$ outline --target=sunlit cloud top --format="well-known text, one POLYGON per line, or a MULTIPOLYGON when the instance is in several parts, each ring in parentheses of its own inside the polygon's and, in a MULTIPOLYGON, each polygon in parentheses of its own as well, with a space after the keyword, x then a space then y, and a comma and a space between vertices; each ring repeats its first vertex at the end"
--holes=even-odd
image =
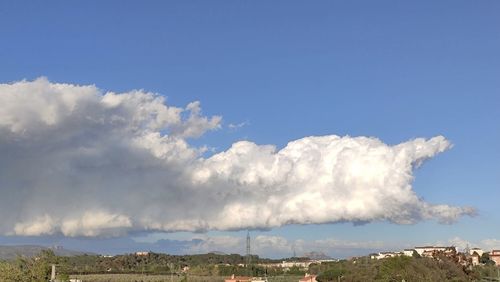
POLYGON ((450 223, 465 215, 474 215, 474 208, 424 202, 412 189, 413 171, 425 161, 450 148, 451 144, 443 135, 427 139, 419 138, 390 146, 373 137, 310 136, 291 141, 283 148, 244 141, 234 143, 229 149, 204 158, 203 149, 190 145, 187 140, 221 128, 221 116, 203 116, 200 102, 196 101, 180 107, 168 105, 164 97, 154 93, 136 90, 124 93, 104 92, 97 87, 55 83, 41 78, 34 81, 22 81, 0 85, 0 209, 3 218, 0 227, 1 234, 22 235, 62 234, 66 236, 119 236, 131 231, 151 230, 162 231, 189 231, 265 229, 291 224, 388 221, 398 224, 409 224, 424 220, 434 219, 442 223, 450 223))

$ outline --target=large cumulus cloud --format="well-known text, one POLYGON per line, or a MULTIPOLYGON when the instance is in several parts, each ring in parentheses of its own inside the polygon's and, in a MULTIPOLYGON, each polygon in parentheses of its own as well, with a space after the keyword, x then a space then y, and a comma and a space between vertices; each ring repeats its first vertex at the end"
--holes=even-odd
POLYGON ((412 189, 413 169, 435 155, 448 149, 452 145, 443 136, 412 140, 393 146, 387 145, 375 138, 330 136, 308 137, 293 141, 280 150, 271 145, 260 145, 246 141, 234 143, 229 149, 206 158, 202 157, 203 149, 190 146, 185 139, 198 137, 221 126, 221 116, 206 117, 202 114, 199 102, 193 102, 183 108, 168 105, 164 97, 143 91, 132 91, 125 93, 103 92, 96 87, 54 83, 42 78, 33 81, 23 81, 0 85, 0 211, 2 215, 0 233, 21 235, 62 234, 69 236, 99 236, 118 235, 137 230, 190 231, 272 228, 286 224, 387 221, 406 224, 428 219, 436 219, 441 222, 451 222, 463 215, 475 213, 472 208, 430 204, 420 199, 412 189))

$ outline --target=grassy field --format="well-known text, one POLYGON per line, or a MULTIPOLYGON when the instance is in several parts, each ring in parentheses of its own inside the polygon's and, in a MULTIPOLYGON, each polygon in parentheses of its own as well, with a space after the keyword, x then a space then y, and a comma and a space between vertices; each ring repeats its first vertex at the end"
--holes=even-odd
MULTIPOLYGON (((80 279, 84 282, 169 282, 171 281, 176 282, 180 282, 182 279, 182 277, 166 275, 152 275, 130 274, 93 274, 91 275, 77 275, 79 276, 72 275, 71 278, 76 278, 80 279)), ((194 282, 223 282, 225 277, 206 276, 189 276, 187 281, 194 282)), ((278 277, 269 277, 269 282, 294 282, 299 280, 300 276, 282 276, 278 277)))

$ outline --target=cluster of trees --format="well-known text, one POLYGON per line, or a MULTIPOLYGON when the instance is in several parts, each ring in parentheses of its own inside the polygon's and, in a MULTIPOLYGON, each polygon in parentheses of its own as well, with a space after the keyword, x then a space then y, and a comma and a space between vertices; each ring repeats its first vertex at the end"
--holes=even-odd
POLYGON ((402 256, 378 260, 372 260, 367 257, 360 258, 355 261, 342 261, 310 266, 311 273, 318 274, 317 280, 321 282, 330 281, 416 281, 476 281, 494 274, 492 268, 499 269, 494 266, 489 265, 470 268, 464 267, 452 259, 444 257, 438 259, 428 258, 420 258, 402 256))
MULTIPOLYGON (((139 256, 134 254, 119 255, 111 257, 106 257, 95 255, 83 255, 64 258, 61 262, 61 267, 64 271, 79 274, 118 273, 166 274, 173 273, 179 273, 184 266, 188 266, 191 273, 195 273, 201 275, 216 275, 220 272, 225 273, 229 271, 230 267, 224 267, 230 264, 238 274, 241 270, 236 267, 239 264, 245 264, 246 258, 238 254, 232 254, 228 255, 211 253, 194 255, 174 255, 162 254, 150 252, 148 255, 143 255, 139 256)), ((272 262, 277 262, 269 259, 262 259, 257 256, 253 255, 251 261, 255 263, 272 262)), ((261 270, 256 268, 255 273, 261 270)))
MULTIPOLYGON (((230 274, 260 275, 266 272, 265 268, 256 266, 257 263, 264 263, 277 262, 276 260, 262 259, 255 255, 251 256, 251 261, 254 263, 250 269, 238 266, 246 263, 246 258, 238 254, 232 254, 228 255, 211 253, 195 255, 176 255, 160 254, 151 252, 147 255, 126 254, 109 257, 94 255, 81 255, 66 257, 61 257, 55 256, 53 251, 45 250, 38 255, 32 258, 21 257, 13 261, 5 261, 0 263, 0 272, 5 273, 11 273, 10 276, 15 277, 20 275, 29 276, 27 273, 33 273, 31 276, 41 277, 41 281, 46 281, 46 277, 50 274, 50 267, 52 263, 57 265, 58 273, 81 274, 120 273, 153 274, 161 274, 180 273, 182 268, 186 266, 190 267, 190 273, 201 275, 232 275, 230 274)), ((25 280, 14 279, 12 281, 23 281, 25 280)))
MULTIPOLYGON (((34 257, 29 258, 27 257, 19 257, 12 261, 0 261, 0 281, 5 282, 47 282, 50 278, 52 264, 56 264, 60 263, 61 257, 57 257, 52 250, 43 250, 41 253, 34 257)), ((69 280, 69 276, 63 272, 57 277, 61 281, 65 281, 69 280)))
POLYGON ((215 267, 217 275, 222 276, 229 276, 233 274, 240 276, 245 276, 262 277, 266 276, 270 277, 287 275, 296 276, 303 276, 307 271, 296 266, 292 267, 285 272, 282 268, 272 267, 266 267, 259 265, 252 265, 248 267, 233 265, 217 265, 215 267))

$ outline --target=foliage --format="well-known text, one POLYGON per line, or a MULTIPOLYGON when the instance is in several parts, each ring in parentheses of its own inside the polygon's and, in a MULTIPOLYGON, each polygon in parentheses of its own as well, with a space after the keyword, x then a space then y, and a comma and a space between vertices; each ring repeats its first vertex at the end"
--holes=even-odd
POLYGON ((490 259, 489 253, 485 252, 484 252, 481 257, 480 259, 480 263, 489 265, 493 265, 496 263, 490 259))
MULTIPOLYGON (((185 266, 189 266, 191 272, 198 275, 215 275, 219 272, 226 273, 232 271, 236 273, 242 272, 235 266, 245 264, 245 257, 238 254, 232 254, 228 255, 211 253, 194 255, 175 255, 161 254, 150 252, 148 255, 140 256, 133 254, 118 255, 111 257, 106 257, 94 255, 82 255, 67 258, 64 267, 67 272, 83 274, 100 273, 130 273, 159 274, 180 273, 180 269, 185 266), (224 265, 230 265, 230 271, 224 265)), ((277 261, 266 259, 262 259, 254 255, 251 260, 256 264, 267 262, 277 262, 277 261)), ((255 269, 255 273, 261 271, 261 269, 255 269)))
POLYGON ((52 250, 43 250, 36 256, 32 258, 18 257, 14 262, 4 262, 0 263, 0 281, 31 282, 43 282, 48 281, 50 277, 51 267, 52 264, 57 264, 59 259, 52 250))
POLYGON ((479 277, 484 280, 487 281, 500 281, 500 268, 494 265, 488 264, 481 266, 475 266, 473 270, 477 277, 479 277))
POLYGON ((0 281, 10 282, 25 281, 26 281, 23 277, 23 271, 15 265, 11 263, 5 262, 0 262, 0 281))
MULTIPOLYGON (((283 275, 284 271, 280 268, 267 268, 263 266, 253 265, 247 268, 242 266, 234 265, 217 265, 217 274, 221 276, 229 276, 233 274, 239 276, 253 276, 257 277, 268 276, 272 276, 283 275)), ((297 275, 298 272, 298 275, 303 276, 304 272, 299 270, 300 271, 296 271, 287 272, 288 275, 297 275)))
MULTIPOLYGON (((253 264, 248 267, 241 266, 246 259, 239 255, 226 255, 212 254, 185 256, 173 256, 165 254, 150 253, 144 256, 138 256, 133 254, 110 257, 83 255, 72 257, 57 257, 50 251, 44 251, 33 258, 20 257, 13 261, 0 261, 0 282, 45 282, 49 280, 51 264, 56 264, 58 271, 57 278, 61 281, 67 281, 70 275, 80 277, 86 274, 99 274, 101 278, 111 274, 125 281, 165 281, 164 277, 171 277, 176 281, 218 281, 233 274, 240 276, 267 276, 272 281, 296 281, 295 277, 303 276, 304 271, 297 267, 292 267, 286 272, 280 268, 262 266, 261 262, 277 262, 269 260, 262 260, 257 257, 253 258, 253 264), (183 266, 189 266, 187 273, 182 271, 183 266)), ((318 275, 317 280, 321 282, 332 281, 366 281, 476 281, 496 278, 499 274, 499 268, 488 264, 473 267, 462 267, 456 258, 448 258, 444 256, 438 256, 434 258, 419 258, 402 256, 377 260, 373 260, 368 257, 361 257, 354 260, 344 260, 310 265, 307 272, 318 275)))
POLYGON ((343 278, 345 273, 345 272, 346 271, 341 268, 331 268, 333 269, 329 269, 321 273, 317 278, 317 280, 321 282, 326 281, 335 281, 339 278, 343 278))
POLYGON ((338 281, 340 276, 342 281, 439 281, 470 281, 479 277, 476 273, 466 271, 463 267, 452 260, 443 257, 438 260, 430 258, 418 258, 403 256, 376 260, 372 260, 367 257, 359 258, 352 261, 342 261, 318 265, 311 265, 309 271, 318 274, 317 280, 321 282, 330 281, 338 281))

